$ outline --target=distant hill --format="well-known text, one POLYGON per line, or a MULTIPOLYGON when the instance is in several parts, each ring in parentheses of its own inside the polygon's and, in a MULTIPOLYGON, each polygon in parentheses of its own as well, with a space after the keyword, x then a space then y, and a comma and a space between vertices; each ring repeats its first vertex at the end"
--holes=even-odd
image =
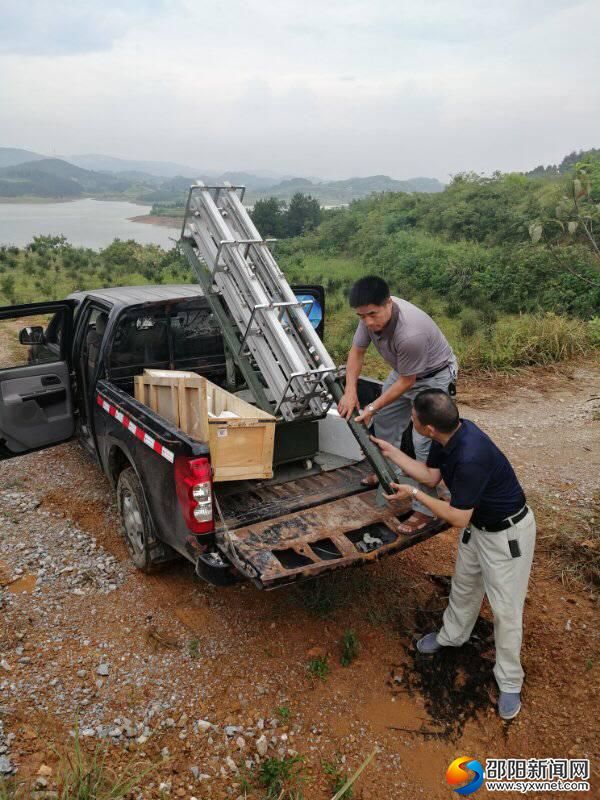
POLYGON ((34 152, 22 149, 16 148, 0 147, 0 168, 9 167, 33 161, 42 160, 48 157, 34 152))
POLYGON ((339 206, 378 192, 440 192, 444 186, 436 179, 421 177, 403 181, 382 175, 323 182, 317 178, 287 177, 283 179, 241 171, 230 171, 219 174, 208 170, 201 172, 174 162, 131 160, 95 154, 74 156, 69 160, 45 157, 33 152, 11 148, 0 148, 0 197, 42 197, 121 196, 125 199, 171 207, 184 204, 188 188, 194 180, 202 180, 209 184, 228 182, 247 187, 246 201, 251 204, 262 198, 274 196, 287 201, 296 193, 310 194, 323 205, 339 206))
POLYGON ((310 195, 318 200, 323 205, 344 205, 349 203, 353 200, 366 197, 373 193, 386 192, 442 192, 445 186, 437 179, 420 177, 407 180, 397 180, 385 175, 375 175, 361 178, 357 177, 344 180, 317 182, 301 178, 286 180, 261 192, 251 191, 248 196, 249 203, 260 199, 273 196, 283 200, 289 200, 295 192, 299 192, 310 195))
POLYGON ((131 181, 114 175, 86 170, 60 159, 42 159, 0 169, 0 196, 9 197, 29 196, 50 197, 68 197, 73 198, 87 194, 122 193, 130 187, 131 181))
POLYGON ((160 161, 125 159, 99 154, 83 154, 81 155, 71 155, 66 157, 70 162, 80 167, 93 171, 106 171, 118 173, 129 172, 144 173, 155 177, 170 178, 181 175, 191 178, 197 178, 203 171, 190 166, 168 161, 160 161))

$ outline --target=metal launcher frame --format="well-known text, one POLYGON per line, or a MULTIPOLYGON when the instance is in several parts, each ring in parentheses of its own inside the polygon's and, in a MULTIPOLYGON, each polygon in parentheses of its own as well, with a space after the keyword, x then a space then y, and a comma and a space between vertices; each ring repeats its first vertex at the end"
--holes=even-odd
MULTIPOLYGON (((309 320, 303 304, 298 301, 270 249, 271 240, 263 240, 243 204, 244 187, 229 185, 209 186, 197 181, 189 190, 179 246, 194 271, 221 326, 227 346, 254 395, 258 405, 286 421, 322 418, 334 402, 338 402, 344 391, 338 370, 309 320), (265 391, 265 383, 274 399, 270 401, 265 391)), ((390 484, 395 478, 393 471, 372 442, 364 426, 350 421, 350 427, 386 491, 391 491, 390 484)))

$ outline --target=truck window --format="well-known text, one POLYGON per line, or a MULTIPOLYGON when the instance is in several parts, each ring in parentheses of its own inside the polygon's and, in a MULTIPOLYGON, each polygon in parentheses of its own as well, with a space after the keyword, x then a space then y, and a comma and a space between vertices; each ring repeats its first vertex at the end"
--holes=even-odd
POLYGON ((62 312, 31 316, 21 319, 0 320, 0 351, 3 369, 61 361, 60 343, 64 326, 64 316, 62 312), (21 343, 20 338, 26 341, 21 343))
POLYGON ((204 305, 190 306, 188 301, 149 311, 137 309, 126 313, 117 326, 110 354, 110 370, 113 378, 125 378, 141 373, 144 368, 159 368, 192 369, 217 379, 225 370, 225 359, 221 331, 211 311, 204 305))
POLYGON ((220 330, 212 313, 209 309, 199 309, 195 310, 174 310, 170 318, 173 341, 173 345, 175 360, 179 362, 186 359, 215 354, 222 352, 222 342, 220 330))
POLYGON ((137 310, 124 316, 121 320, 116 331, 111 350, 110 361, 111 368, 128 368, 129 375, 141 371, 145 367, 168 367, 169 360, 168 321, 164 309, 159 312, 155 311, 147 312, 137 310))

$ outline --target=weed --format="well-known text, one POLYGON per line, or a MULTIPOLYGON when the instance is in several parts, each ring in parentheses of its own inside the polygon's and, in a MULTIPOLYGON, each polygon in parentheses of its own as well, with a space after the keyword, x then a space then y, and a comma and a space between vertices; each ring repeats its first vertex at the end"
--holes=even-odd
POLYGON ((327 680, 330 670, 326 657, 318 657, 311 659, 308 663, 307 668, 311 676, 315 678, 318 678, 324 681, 327 680))
POLYGON ((200 654, 199 649, 199 640, 196 638, 191 638, 188 643, 188 651, 190 658, 194 660, 198 658, 200 654))
POLYGON ((72 751, 63 756, 58 779, 58 796, 60 800, 123 800, 140 787, 144 779, 155 767, 144 767, 132 761, 123 771, 116 772, 107 763, 108 751, 106 745, 97 745, 90 757, 83 751, 79 738, 78 729, 76 725, 72 751))
POLYGON ((282 722, 286 722, 290 719, 291 711, 289 707, 285 705, 277 707, 276 712, 278 716, 282 722))
POLYGON ((341 664, 345 667, 349 666, 358 656, 359 650, 359 640, 353 630, 346 630, 343 635, 342 642, 341 664))
MULTIPOLYGON (((75 725, 75 735, 70 752, 63 754, 56 778, 58 786, 56 797, 60 800, 123 800, 130 797, 132 792, 140 788, 147 775, 153 770, 155 766, 145 767, 132 761, 125 769, 117 771, 109 766, 107 746, 98 745, 90 756, 81 747, 78 731, 79 726, 75 725)), ((29 800, 33 795, 30 787, 15 779, 4 780, 0 777, 0 800, 29 800)))
POLYGON ((266 789, 266 800, 302 800, 301 786, 305 779, 304 774, 304 761, 303 757, 297 755, 280 758, 269 758, 262 763, 258 774, 258 780, 261 786, 266 789))
MULTIPOLYGON (((331 786, 330 788, 334 795, 339 793, 348 780, 348 774, 343 771, 337 762, 324 761, 322 764, 323 772, 331 778, 331 786)), ((350 786, 339 796, 345 800, 351 800, 353 793, 352 787, 350 786)))

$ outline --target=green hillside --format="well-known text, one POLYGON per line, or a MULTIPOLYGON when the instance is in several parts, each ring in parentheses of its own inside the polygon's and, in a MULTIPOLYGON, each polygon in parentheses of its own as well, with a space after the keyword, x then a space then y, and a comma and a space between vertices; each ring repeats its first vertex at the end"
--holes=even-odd
POLYGON ((0 169, 0 196, 9 197, 17 197, 26 195, 44 197, 78 197, 85 194, 116 193, 123 193, 131 186, 131 181, 108 173, 102 173, 86 170, 59 159, 41 159, 0 169))

